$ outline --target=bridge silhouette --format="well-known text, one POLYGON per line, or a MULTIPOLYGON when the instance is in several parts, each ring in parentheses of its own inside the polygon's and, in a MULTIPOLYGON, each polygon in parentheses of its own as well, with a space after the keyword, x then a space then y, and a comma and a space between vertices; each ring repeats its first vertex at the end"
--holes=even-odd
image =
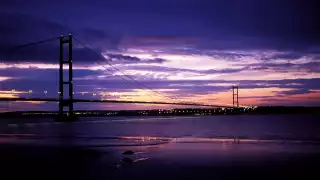
MULTIPOLYGON (((137 84, 142 87, 141 89, 147 89, 154 93, 162 96, 166 98, 170 99, 170 102, 160 101, 137 101, 115 100, 95 99, 91 100, 87 99, 74 99, 73 78, 73 59, 72 55, 73 44, 73 40, 75 40, 85 48, 96 54, 101 55, 90 48, 86 46, 80 41, 76 38, 70 34, 67 36, 60 35, 62 36, 55 38, 51 38, 46 40, 30 43, 13 48, 17 49, 40 44, 57 40, 60 40, 59 49, 60 56, 59 61, 59 98, 28 98, 24 97, 4 98, 0 98, 0 102, 7 102, 11 101, 18 102, 28 102, 32 101, 43 102, 59 102, 59 116, 63 117, 64 116, 72 117, 74 115, 74 111, 73 104, 76 103, 90 102, 91 103, 121 103, 144 104, 157 104, 170 105, 193 106, 212 107, 214 108, 219 107, 228 108, 232 108, 239 107, 238 94, 238 86, 232 86, 233 94, 232 92, 233 104, 231 105, 222 105, 212 104, 198 103, 194 103, 183 101, 167 96, 148 87, 142 83, 136 80, 130 76, 125 74, 106 60, 106 64, 122 74, 120 77, 124 76, 123 80, 128 81, 126 82, 137 84), (64 61, 64 44, 68 44, 68 59, 64 61), (64 80, 63 72, 67 70, 68 72, 68 76, 67 80, 64 80), (68 111, 66 114, 63 107, 68 107, 68 111), (63 97, 66 91, 68 96, 67 98, 63 97), (68 69, 64 69, 64 65, 68 65, 68 69), (64 85, 69 86, 65 89, 64 85)), ((101 66, 108 70, 104 65, 98 62, 101 66)))

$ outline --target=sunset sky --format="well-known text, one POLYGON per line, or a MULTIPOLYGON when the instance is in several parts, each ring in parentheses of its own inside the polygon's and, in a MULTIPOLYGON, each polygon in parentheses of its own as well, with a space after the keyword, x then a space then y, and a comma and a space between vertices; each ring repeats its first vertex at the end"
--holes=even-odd
MULTIPOLYGON (((15 46, 60 36, 63 32, 66 36, 70 32, 86 46, 94 50, 94 53, 74 40, 74 80, 75 98, 136 100, 149 101, 171 101, 144 88, 141 84, 166 96, 183 101, 225 105, 232 104, 231 85, 239 85, 239 100, 241 105, 297 105, 320 106, 320 33, 317 6, 308 1, 270 0, 259 1, 255 0, 93 0, 87 1, 65 0, 46 1, 40 0, 11 0, 6 2, 1 2, 0 11, 0 97, 58 97, 58 73, 59 41, 22 48, 13 52, 9 49, 15 46), (126 82, 122 73, 129 75, 142 84, 126 82), (107 61, 122 72, 117 71, 108 65, 107 61)), ((58 105, 54 103, 27 102, 25 103, 0 103, 0 111, 11 110, 57 110, 58 105)), ((128 109, 169 108, 174 107, 165 105, 160 106, 127 104, 77 104, 76 109, 128 109)))

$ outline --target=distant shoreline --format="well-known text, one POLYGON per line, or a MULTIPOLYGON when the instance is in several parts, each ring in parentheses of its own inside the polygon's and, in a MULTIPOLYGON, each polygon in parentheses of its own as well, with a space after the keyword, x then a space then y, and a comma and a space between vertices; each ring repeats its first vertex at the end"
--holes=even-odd
MULTIPOLYGON (((118 116, 202 116, 225 115, 257 115, 296 114, 320 114, 320 107, 279 107, 262 107, 240 108, 226 108, 204 109, 173 109, 167 110, 163 109, 147 110, 94 110, 80 110, 74 111, 74 116, 81 117, 111 117, 118 116)), ((0 118, 4 118, 29 117, 54 117, 58 116, 58 111, 16 111, 14 112, 4 112, 0 113, 0 118)))

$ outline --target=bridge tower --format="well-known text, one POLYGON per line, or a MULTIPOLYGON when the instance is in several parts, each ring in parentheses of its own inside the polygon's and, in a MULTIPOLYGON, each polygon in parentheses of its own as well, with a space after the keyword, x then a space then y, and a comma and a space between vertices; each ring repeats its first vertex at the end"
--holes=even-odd
POLYGON ((66 37, 65 38, 62 34, 60 37, 60 48, 59 69, 59 116, 60 118, 64 117, 64 107, 68 107, 67 118, 62 120, 71 119, 72 116, 73 118, 73 93, 74 95, 73 88, 73 79, 72 58, 72 35, 70 34, 66 37), (64 60, 64 44, 68 44, 68 56, 67 60, 64 60), (68 80, 64 80, 64 64, 65 65, 69 66, 65 70, 69 71, 68 72, 68 80), (67 90, 68 95, 68 99, 64 97, 65 90, 67 90), (67 89, 65 86, 66 84, 68 87, 67 89))
POLYGON ((233 96, 233 107, 239 107, 239 103, 238 94, 239 90, 238 92, 238 86, 232 86, 233 96))

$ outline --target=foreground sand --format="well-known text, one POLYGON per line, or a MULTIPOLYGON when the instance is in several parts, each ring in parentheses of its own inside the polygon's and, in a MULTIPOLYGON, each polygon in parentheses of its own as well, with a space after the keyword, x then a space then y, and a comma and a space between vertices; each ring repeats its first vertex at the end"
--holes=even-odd
POLYGON ((201 142, 193 143, 169 143, 147 146, 102 146, 98 147, 88 146, 66 146, 30 143, 8 143, 2 139, 0 147, 1 179, 56 179, 128 179, 240 179, 287 179, 291 178, 316 179, 320 179, 320 173, 318 169, 320 161, 320 146, 308 144, 272 143, 267 144, 263 143, 205 143, 201 142), (131 155, 123 155, 122 152, 130 150, 135 153, 131 155))

